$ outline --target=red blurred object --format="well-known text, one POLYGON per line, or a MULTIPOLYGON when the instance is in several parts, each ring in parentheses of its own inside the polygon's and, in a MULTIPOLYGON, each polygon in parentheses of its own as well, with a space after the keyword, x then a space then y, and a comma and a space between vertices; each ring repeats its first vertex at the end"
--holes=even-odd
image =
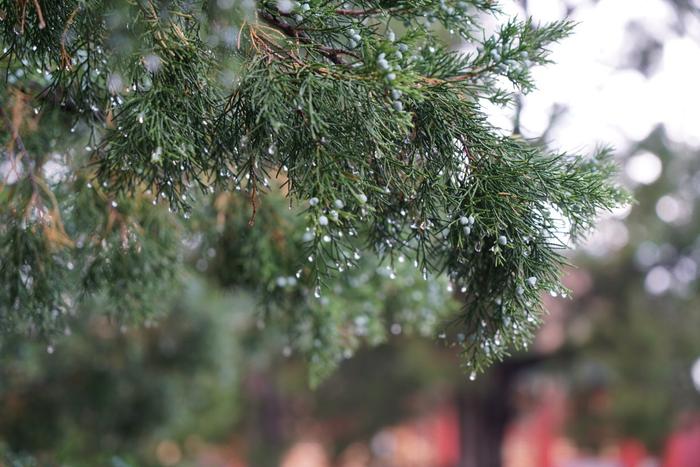
POLYGON ((681 427, 670 435, 667 442, 662 467, 700 467, 700 414, 685 415, 685 420, 681 423, 681 427))
POLYGON ((439 466, 453 466, 457 464, 460 456, 459 435, 459 421, 456 409, 452 406, 447 406, 437 413, 432 421, 433 427, 432 431, 437 452, 436 463, 439 466))
POLYGON ((640 441, 633 439, 628 439, 621 442, 619 446, 619 454, 620 462, 622 467, 641 467, 644 461, 649 457, 645 446, 640 441))

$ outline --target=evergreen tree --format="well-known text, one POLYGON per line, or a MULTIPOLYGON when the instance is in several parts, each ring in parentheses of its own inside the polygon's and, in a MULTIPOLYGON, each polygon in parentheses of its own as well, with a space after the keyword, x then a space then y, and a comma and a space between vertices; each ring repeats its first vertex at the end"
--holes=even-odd
MULTIPOLYGON (((470 373, 505 355, 509 348, 525 347, 542 314, 541 292, 565 294, 559 280, 563 248, 591 228, 597 211, 623 203, 627 197, 612 181, 614 169, 607 149, 588 157, 554 152, 490 126, 481 106, 485 100, 508 106, 514 93, 532 90, 531 68, 548 62, 548 46, 572 31, 568 21, 542 25, 502 17, 494 0, 304 1, 218 2, 129 0, 1 0, 0 9, 4 85, 0 93, 2 156, 0 196, 0 327, 5 334, 22 333, 51 340, 68 331, 73 317, 99 300, 110 317, 121 322, 149 320, 195 271, 221 266, 220 284, 255 289, 261 302, 261 324, 285 330, 291 345, 309 355, 318 379, 362 342, 380 341, 398 308, 385 313, 371 292, 357 293, 359 285, 390 282, 413 265, 425 279, 442 277, 462 305, 444 336, 460 348, 470 373), (454 52, 443 36, 450 33, 465 49, 454 52), (274 195, 285 196, 290 213, 281 214, 274 195)), ((431 330, 442 315, 420 311, 404 314, 403 327, 431 330)), ((446 294, 434 292, 432 304, 446 303, 446 294)))

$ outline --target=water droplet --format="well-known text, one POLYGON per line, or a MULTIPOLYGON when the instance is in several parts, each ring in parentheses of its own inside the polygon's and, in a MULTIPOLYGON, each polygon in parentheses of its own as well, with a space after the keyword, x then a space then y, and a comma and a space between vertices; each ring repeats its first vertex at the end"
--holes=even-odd
POLYGON ((472 371, 469 376, 469 380, 471 381, 475 381, 476 379, 476 372, 474 371, 472 371))

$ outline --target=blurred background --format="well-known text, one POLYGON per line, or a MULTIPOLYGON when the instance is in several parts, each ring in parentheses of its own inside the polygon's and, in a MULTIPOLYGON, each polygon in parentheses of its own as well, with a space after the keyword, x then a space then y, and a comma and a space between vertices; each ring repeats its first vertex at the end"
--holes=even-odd
MULTIPOLYGON (((496 126, 568 151, 589 151, 602 143, 616 147, 623 181, 634 193, 637 203, 603 218, 597 232, 571 256, 576 267, 565 270, 565 281, 574 298, 548 297, 549 315, 530 352, 515 355, 471 382, 459 368, 458 355, 429 338, 405 338, 400 325, 391 326, 392 338, 385 344, 358 352, 316 390, 308 389, 307 366, 284 345, 284 337, 260 331, 253 298, 244 290, 227 290, 211 283, 226 284, 226 272, 197 263, 196 268, 208 273, 192 280, 171 306, 172 312, 154 326, 121 329, 98 317, 81 323, 56 348, 19 339, 5 342, 0 349, 0 451, 7 465, 108 465, 115 466, 452 467, 700 467, 700 214, 697 209, 700 188, 700 0, 525 0, 501 2, 506 13, 548 21, 568 17, 580 22, 573 36, 554 47, 553 65, 534 72, 540 90, 521 98, 515 108, 489 108, 496 126)), ((220 9, 230 8, 234 1, 218 0, 220 9)))

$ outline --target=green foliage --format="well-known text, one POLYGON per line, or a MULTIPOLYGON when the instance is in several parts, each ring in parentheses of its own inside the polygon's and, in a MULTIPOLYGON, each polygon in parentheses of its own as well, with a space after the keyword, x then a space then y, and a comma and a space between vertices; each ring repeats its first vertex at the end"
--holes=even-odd
POLYGON ((191 231, 208 233, 193 242, 192 258, 196 258, 196 267, 211 277, 221 286, 227 288, 243 287, 264 298, 259 324, 285 336, 287 343, 283 351, 287 356, 298 350, 309 359, 311 384, 316 385, 343 360, 351 357, 362 343, 374 345, 384 342, 390 333, 429 336, 459 307, 447 290, 446 278, 426 282, 403 258, 394 268, 380 265, 376 257, 356 258, 357 265, 340 275, 324 289, 316 286, 310 273, 315 264, 307 259, 301 266, 298 261, 312 232, 304 229, 305 218, 289 209, 284 200, 275 196, 267 196, 253 226, 248 225, 247 199, 232 194, 221 194, 206 210, 197 210, 191 221, 191 231))
POLYGON ((2 212, 3 226, 0 230, 3 260, 0 266, 0 274, 6 287, 0 289, 0 325, 4 332, 17 331, 48 336, 58 331, 69 332, 66 321, 76 313, 78 302, 86 298, 108 297, 107 306, 101 307, 104 312, 122 320, 150 315, 149 310, 158 309, 156 302, 172 285, 179 267, 178 240, 170 217, 164 215, 164 208, 154 208, 143 200, 123 200, 121 208, 116 201, 106 202, 103 194, 80 179, 63 187, 49 188, 40 178, 35 181, 20 181, 8 190, 7 210, 2 212), (128 218, 122 213, 128 209, 128 218))
POLYGON ((6 88, 2 91, 4 155, 0 235, 3 251, 15 260, 2 262, 2 278, 14 287, 0 297, 3 328, 50 334, 64 329, 64 316, 75 312, 78 303, 96 296, 106 297, 115 319, 146 316, 189 266, 206 271, 213 250, 214 276, 224 287, 247 287, 257 292, 265 312, 260 323, 279 325, 312 362, 315 382, 363 342, 382 342, 390 324, 430 332, 449 308, 443 280, 464 304, 449 341, 462 347, 466 364, 478 370, 514 347, 525 346, 541 313, 541 292, 561 290, 558 271, 565 236, 578 237, 590 228, 598 210, 613 208, 626 198, 612 183, 612 166, 605 151, 591 158, 556 154, 491 127, 480 106, 484 99, 507 105, 511 92, 532 90, 531 68, 548 62, 548 46, 570 33, 570 22, 543 25, 506 19, 494 32, 483 28, 483 14, 502 19, 494 1, 458 1, 257 2, 248 10, 190 1, 4 1, 0 3, 6 88), (292 211, 282 216, 276 208, 263 212, 279 185, 292 211), (441 38, 441 30, 456 34, 471 51, 451 52, 441 38), (57 164, 69 172, 58 184, 46 184, 57 164), (410 287, 421 294, 406 294, 401 287, 410 287))
MULTIPOLYGON (((241 336, 251 329, 252 303, 243 297, 220 296, 200 283, 191 283, 170 314, 156 326, 126 330, 95 314, 73 322, 75 335, 62 341, 49 353, 41 343, 20 337, 5 339, 0 350, 0 405, 4 408, 0 422, 0 437, 11 452, 35 454, 38 465, 109 465, 112 455, 123 455, 130 462, 115 465, 157 465, 154 454, 157 443, 164 439, 183 441, 192 433, 214 440, 239 420, 242 361, 241 336), (221 313, 222 308, 236 309, 236 314, 221 313)), ((21 456, 8 465, 26 465, 21 456)), ((5 453, 0 445, 0 460, 5 453)))

